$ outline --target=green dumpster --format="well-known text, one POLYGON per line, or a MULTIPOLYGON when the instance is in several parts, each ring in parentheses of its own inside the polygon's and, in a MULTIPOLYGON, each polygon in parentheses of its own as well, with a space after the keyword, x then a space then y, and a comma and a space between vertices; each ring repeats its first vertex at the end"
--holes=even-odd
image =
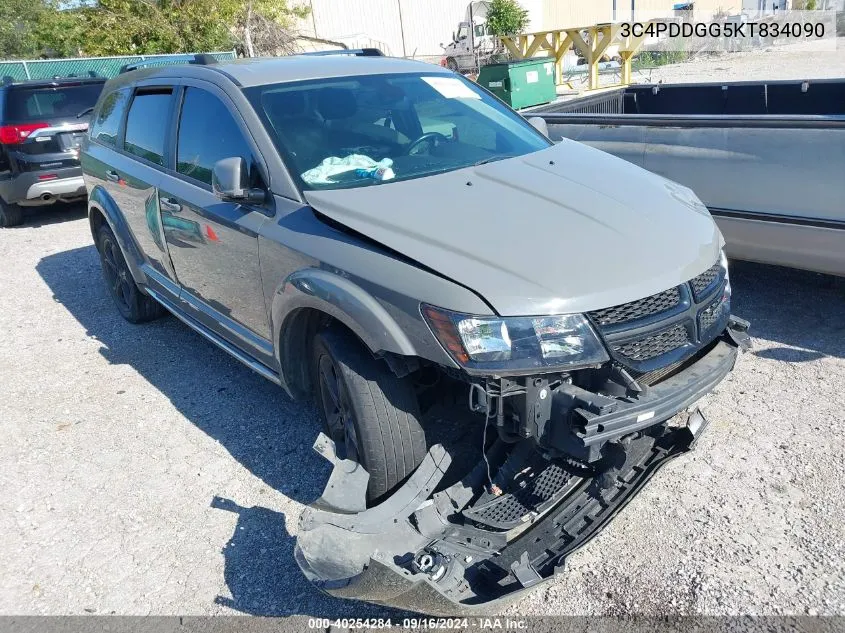
POLYGON ((554 61, 547 57, 542 57, 489 64, 481 68, 476 82, 516 109, 552 102, 556 97, 554 78, 554 61))

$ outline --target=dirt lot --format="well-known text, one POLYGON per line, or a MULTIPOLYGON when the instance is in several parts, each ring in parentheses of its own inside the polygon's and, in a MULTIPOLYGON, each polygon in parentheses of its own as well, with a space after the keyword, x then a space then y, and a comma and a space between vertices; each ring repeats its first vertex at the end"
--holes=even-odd
MULTIPOLYGON (((662 66, 652 72, 651 82, 675 83, 715 81, 744 81, 757 80, 833 78, 845 77, 845 36, 836 40, 837 50, 810 52, 811 44, 801 44, 779 45, 762 50, 714 55, 702 55, 686 63, 662 66)), ((635 76, 637 82, 646 83, 646 76, 635 76)))

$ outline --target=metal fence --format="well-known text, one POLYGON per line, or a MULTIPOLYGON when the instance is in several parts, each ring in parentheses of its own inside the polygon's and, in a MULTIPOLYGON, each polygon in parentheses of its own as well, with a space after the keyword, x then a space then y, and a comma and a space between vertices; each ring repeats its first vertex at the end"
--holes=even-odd
MULTIPOLYGON (((55 77, 91 76, 112 77, 118 74, 123 65, 144 61, 153 60, 164 65, 171 58, 183 57, 183 53, 178 55, 148 55, 78 58, 4 61, 0 63, 0 80, 7 78, 18 81, 32 79, 49 79, 55 77)), ((235 51, 219 51, 210 53, 219 61, 236 59, 235 51)))

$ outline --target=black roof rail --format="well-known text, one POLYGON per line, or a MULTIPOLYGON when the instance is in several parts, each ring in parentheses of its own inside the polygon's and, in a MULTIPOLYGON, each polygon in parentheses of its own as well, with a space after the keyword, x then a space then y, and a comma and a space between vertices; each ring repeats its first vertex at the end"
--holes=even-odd
POLYGON ((299 55, 316 56, 344 55, 347 56, 372 57, 382 57, 386 55, 378 48, 361 48, 359 49, 337 49, 299 53, 299 55))
POLYGON ((148 59, 124 65, 120 68, 119 73, 121 74, 147 67, 154 66, 164 66, 183 63, 199 65, 212 65, 218 63, 215 57, 209 54, 196 54, 192 55, 178 55, 148 59))

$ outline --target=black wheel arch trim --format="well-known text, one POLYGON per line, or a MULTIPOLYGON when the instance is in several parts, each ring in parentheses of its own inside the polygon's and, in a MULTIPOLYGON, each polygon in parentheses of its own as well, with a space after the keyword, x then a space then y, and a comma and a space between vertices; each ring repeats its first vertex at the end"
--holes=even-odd
POLYGON ((143 260, 140 248, 136 242, 122 214, 114 201, 102 187, 94 186, 89 193, 88 208, 88 215, 90 228, 96 247, 98 238, 95 214, 102 216, 114 235, 123 254, 135 282, 142 287, 146 285, 146 276, 141 267, 143 260))

